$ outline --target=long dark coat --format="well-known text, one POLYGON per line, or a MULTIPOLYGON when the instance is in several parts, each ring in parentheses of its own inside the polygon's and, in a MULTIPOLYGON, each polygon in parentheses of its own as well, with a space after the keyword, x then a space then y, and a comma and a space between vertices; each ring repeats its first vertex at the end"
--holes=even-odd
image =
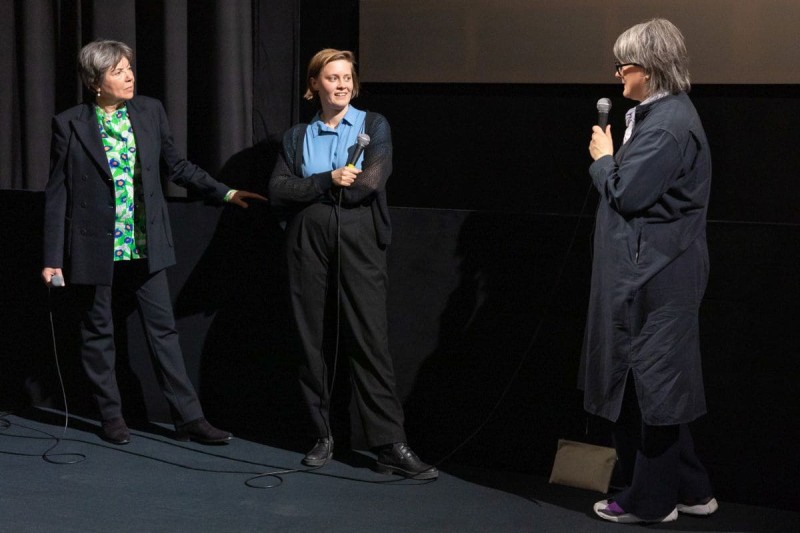
POLYGON ((590 166, 590 175, 601 196, 596 218, 590 299, 578 385, 584 390, 584 407, 589 412, 614 421, 618 418, 628 372, 632 372, 644 423, 651 425, 665 425, 689 422, 706 412, 699 345, 698 310, 706 286, 709 268, 706 240, 706 217, 711 179, 711 163, 708 143, 696 110, 684 92, 637 107, 633 135, 613 157, 601 157, 590 166))
MULTIPOLYGON (((81 104, 54 116, 52 123, 51 166, 46 192, 44 235, 44 267, 64 268, 68 280, 75 284, 111 285, 113 277, 113 238, 115 215, 115 200, 112 178, 100 135, 93 104, 81 104)), ((176 263, 167 205, 162 190, 161 161, 165 164, 168 179, 180 185, 189 186, 207 197, 221 201, 230 188, 215 180, 202 169, 185 159, 175 146, 165 111, 160 101, 144 96, 137 96, 126 103, 136 141, 138 162, 141 168, 147 226, 147 257, 150 272, 156 272, 176 263)))

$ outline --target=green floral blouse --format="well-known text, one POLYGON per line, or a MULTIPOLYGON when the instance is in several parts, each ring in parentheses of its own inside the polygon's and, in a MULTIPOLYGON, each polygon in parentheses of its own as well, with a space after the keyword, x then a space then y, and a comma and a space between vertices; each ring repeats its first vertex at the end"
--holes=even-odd
POLYGON ((96 107, 96 115, 100 133, 113 180, 115 198, 114 261, 136 259, 146 257, 146 220, 144 208, 144 194, 142 189, 141 168, 137 161, 136 144, 127 109, 123 107, 110 114, 106 114, 100 107, 96 107))

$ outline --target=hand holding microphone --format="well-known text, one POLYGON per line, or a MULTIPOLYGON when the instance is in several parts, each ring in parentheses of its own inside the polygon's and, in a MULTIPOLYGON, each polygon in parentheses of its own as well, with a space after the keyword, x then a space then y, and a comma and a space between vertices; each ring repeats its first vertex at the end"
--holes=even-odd
POLYGON ((614 151, 610 125, 608 125, 608 116, 611 106, 611 101, 607 98, 602 98, 597 102, 598 118, 598 125, 593 127, 592 132, 592 136, 589 147, 589 152, 591 157, 596 160, 607 155, 613 155, 614 151))
POLYGON ((335 185, 341 187, 348 187, 352 185, 360 172, 362 170, 351 166, 346 166, 335 170, 332 173, 332 180, 335 185))
POLYGON ((357 176, 361 171, 355 165, 362 154, 365 148, 370 142, 370 136, 364 133, 360 133, 357 137, 357 143, 353 152, 346 166, 333 171, 332 176, 332 180, 335 185, 342 187, 349 187, 355 180, 357 176))
POLYGON ((55 268, 45 267, 42 271, 41 277, 45 283, 48 287, 65 287, 65 282, 61 268, 55 268))

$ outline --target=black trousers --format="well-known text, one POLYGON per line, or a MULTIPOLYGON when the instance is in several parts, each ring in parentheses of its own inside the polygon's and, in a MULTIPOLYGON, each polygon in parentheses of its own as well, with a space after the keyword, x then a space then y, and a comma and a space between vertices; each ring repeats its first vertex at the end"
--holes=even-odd
POLYGON ((86 373, 93 386, 94 397, 103 420, 122 416, 122 403, 115 370, 116 355, 112 309, 112 294, 120 295, 121 291, 130 292, 134 296, 162 391, 171 407, 176 424, 193 421, 204 416, 196 392, 187 374, 175 324, 165 270, 149 274, 146 259, 115 262, 113 286, 97 285, 75 285, 81 314, 82 363, 86 373))
POLYGON ((622 472, 629 486, 613 498, 623 510, 643 519, 652 520, 666 516, 680 503, 693 503, 713 495, 710 481, 706 470, 695 453, 694 446, 688 424, 660 426, 651 426, 642 422, 632 379, 628 379, 620 417, 614 427, 614 441, 622 472))
POLYGON ((292 218, 287 229, 287 254, 290 297, 297 331, 306 359, 300 373, 301 388, 318 436, 327 436, 330 432, 330 418, 329 375, 323 351, 327 292, 340 290, 341 327, 348 327, 351 341, 341 358, 349 362, 353 396, 369 447, 405 441, 403 409, 396 395, 393 362, 388 349, 388 328, 386 310, 387 279, 386 250, 378 245, 370 206, 341 207, 339 221, 336 206, 320 203, 308 206, 292 218))

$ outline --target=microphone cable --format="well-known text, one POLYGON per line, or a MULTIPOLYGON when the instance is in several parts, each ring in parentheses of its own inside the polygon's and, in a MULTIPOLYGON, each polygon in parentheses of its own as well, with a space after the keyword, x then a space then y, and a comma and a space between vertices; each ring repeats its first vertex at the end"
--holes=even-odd
MULTIPOLYGON (((332 375, 328 376, 328 367, 323 354, 322 361, 322 379, 323 393, 328 390, 323 399, 328 410, 327 417, 323 411, 322 401, 317 409, 325 425, 330 447, 334 445, 329 419, 331 408, 331 401, 335 384, 341 340, 341 289, 342 282, 341 267, 342 262, 341 233, 342 224, 341 215, 343 190, 339 186, 333 206, 336 220, 336 303, 335 326, 335 341, 332 371, 332 375)), ((248 487, 257 488, 275 488, 283 482, 280 475, 295 473, 312 473, 326 465, 328 461, 321 465, 305 469, 297 468, 264 473, 249 479, 245 483, 248 487), (261 486, 255 485, 251 482, 264 477, 274 477, 280 481, 276 484, 261 486)), ((351 161, 346 166, 355 166, 355 162, 358 158, 358 148, 364 149, 369 143, 369 137, 362 131, 358 137, 358 147, 351 161), (362 137, 366 137, 366 143, 363 143, 362 137)), ((414 480, 414 477, 394 479, 382 481, 369 481, 341 476, 329 475, 336 478, 380 484, 395 483, 402 481, 414 480)), ((415 480, 427 483, 435 480, 415 480)), ((328 291, 326 286, 326 296, 324 300, 326 303, 328 291)))
MULTIPOLYGON (((207 456, 244 465, 243 469, 225 469, 196 466, 158 457, 153 455, 134 451, 129 447, 121 447, 104 443, 72 438, 63 438, 63 442, 69 442, 92 446, 138 458, 154 461, 161 464, 195 472, 199 472, 215 474, 256 475, 245 482, 248 487, 261 489, 277 487, 280 483, 269 486, 258 486, 250 481, 270 474, 282 481, 279 474, 297 472, 343 480, 380 485, 396 485, 403 486, 424 484, 434 480, 412 483, 413 479, 399 478, 373 480, 343 475, 317 472, 319 467, 307 469, 294 469, 276 470, 269 474, 259 473, 256 467, 282 468, 277 465, 271 465, 247 459, 231 457, 216 453, 199 450, 183 443, 166 440, 137 432, 132 432, 139 439, 144 439, 207 456), (254 468, 245 469, 248 465, 254 468)), ((13 438, 35 440, 47 440, 59 438, 46 431, 17 422, 12 422, 5 417, 13 413, 0 412, 0 430, 17 427, 45 435, 44 437, 25 435, 3 435, 7 438, 13 438)), ((40 454, 34 454, 0 450, 0 455, 8 455, 39 458, 40 454)))
MULTIPOLYGON (((129 448, 124 449, 119 446, 79 439, 69 438, 62 438, 63 441, 83 444, 97 447, 132 456, 150 460, 160 463, 181 468, 192 471, 215 473, 242 474, 252 474, 257 473, 252 471, 230 470, 224 470, 202 467, 192 466, 146 454, 133 451, 129 448)), ((140 438, 190 451, 211 457, 247 464, 261 466, 272 466, 243 459, 232 458, 219 454, 198 450, 182 443, 169 441, 137 432, 132 433, 140 438)), ((39 440, 48 439, 59 439, 47 431, 17 422, 12 422, 4 418, 7 413, 0 413, 0 422, 4 423, 0 429, 7 429, 14 426, 46 435, 45 437, 39 437, 27 435, 5 435, 8 437, 39 440)), ((39 454, 28 454, 12 452, 3 450, 0 454, 17 455, 35 457, 39 454)), ((69 464, 61 462, 56 464, 69 464)))
MULTIPOLYGON (((308 468, 282 468, 276 465, 268 465, 244 459, 228 457, 220 454, 204 451, 137 432, 134 433, 137 437, 188 450, 204 455, 246 465, 259 466, 269 466, 279 469, 266 472, 247 470, 218 469, 193 466, 105 444, 78 439, 67 438, 66 433, 69 426, 70 415, 65 386, 59 360, 53 313, 53 297, 52 288, 48 287, 48 314, 55 367, 59 382, 64 410, 64 428, 60 437, 43 430, 15 422, 11 422, 7 417, 13 413, 0 411, 0 432, 15 426, 47 435, 44 437, 35 437, 19 435, 5 435, 5 437, 43 439, 52 439, 56 442, 41 454, 29 454, 0 450, 0 454, 34 457, 38 456, 47 462, 61 465, 78 464, 88 459, 85 454, 76 452, 54 454, 50 452, 62 442, 74 442, 104 448, 129 455, 192 471, 222 474, 249 474, 253 476, 243 482, 247 487, 260 489, 275 488, 281 485, 283 481, 282 474, 302 473, 373 484, 392 485, 425 484, 434 480, 414 480, 410 478, 394 478, 386 480, 372 480, 342 475, 314 472, 326 465, 308 468), (255 481, 266 477, 276 478, 277 482, 266 485, 258 485, 255 481), (55 457, 74 457, 74 460, 59 460, 55 457)), ((340 338, 340 294, 337 290, 336 339, 333 366, 335 371, 338 362, 340 338)), ((336 207, 337 223, 337 255, 340 255, 341 226, 339 219, 341 204, 341 190, 336 207)), ((323 417, 329 437, 331 432, 327 417, 323 417)), ((323 377, 327 383, 327 365, 323 364, 323 377)), ((332 392, 334 384, 332 381, 329 389, 328 400, 332 392)), ((341 262, 340 256, 337 260, 337 266, 340 272, 341 262)), ((341 281, 339 275, 336 283, 341 281)))
MULTIPOLYGON (((64 406, 64 423, 61 437, 60 437, 43 432, 56 441, 51 446, 40 455, 43 460, 52 464, 65 465, 77 464, 87 459, 86 455, 81 453, 51 453, 62 441, 71 439, 66 439, 66 433, 69 426, 69 409, 64 382, 59 361, 53 314, 53 301, 52 288, 48 285, 48 313, 52 347, 55 367, 60 389, 62 401, 64 406), (70 460, 54 458, 65 458, 70 457, 75 458, 70 460)), ((0 429, 8 429, 12 425, 10 421, 6 419, 5 414, 0 415, 2 422, 0 429)), ((16 454, 19 455, 34 456, 31 454, 16 454)))
MULTIPOLYGON (((405 477, 394 477, 382 480, 371 480, 340 475, 316 472, 328 463, 308 468, 296 468, 272 471, 259 474, 246 480, 245 485, 251 488, 262 489, 275 488, 281 485, 283 481, 281 475, 297 473, 323 476, 342 480, 381 485, 422 485, 434 482, 437 479, 417 479, 413 476, 405 477), (278 479, 277 483, 262 486, 254 483, 257 479, 269 477, 278 479)), ((334 388, 340 348, 340 341, 341 319, 340 313, 341 299, 341 215, 342 191, 340 187, 334 207, 337 222, 336 237, 337 273, 336 277, 337 291, 336 295, 335 344, 333 362, 333 376, 329 377, 327 371, 328 367, 323 356, 323 385, 327 385, 330 378, 330 385, 325 399, 328 405, 328 415, 330 411, 330 402, 334 388)), ((325 425, 328 438, 332 441, 331 429, 328 418, 324 415, 321 404, 318 411, 325 425)))
MULTIPOLYGON (((77 439, 66 438, 66 433, 69 426, 70 415, 65 386, 59 360, 53 313, 53 297, 52 288, 48 286, 48 314, 54 362, 64 408, 64 424, 61 437, 54 435, 46 431, 16 422, 12 423, 7 417, 13 413, 7 412, 0 412, 0 432, 16 426, 46 435, 46 437, 35 437, 5 434, 4 437, 46 439, 56 441, 46 450, 40 454, 33 454, 14 452, 4 450, 0 451, 1 454, 31 457, 40 457, 48 463, 59 465, 69 465, 81 463, 87 459, 86 454, 74 452, 55 454, 51 452, 63 442, 75 442, 104 448, 194 471, 218 473, 245 474, 253 474, 253 471, 231 471, 194 467, 127 450, 122 450, 118 447, 77 439), (61 460, 57 457, 73 457, 73 460, 61 460)), ((257 465, 259 463, 238 459, 233 459, 217 454, 197 450, 184 446, 137 433, 139 437, 190 450, 206 455, 257 465)))
MULTIPOLYGON (((323 397, 317 409, 326 429, 326 436, 329 446, 333 447, 332 433, 329 421, 331 406, 331 400, 337 372, 340 342, 341 319, 340 315, 341 299, 341 214, 342 192, 340 188, 333 206, 336 220, 336 302, 335 325, 335 340, 332 377, 328 375, 328 368, 323 351, 322 356, 322 372, 321 381, 323 397), (327 416, 323 409, 323 401, 327 408, 327 416)), ((281 475, 297 473, 311 473, 325 466, 329 461, 320 465, 308 468, 297 468, 265 472, 250 478, 244 482, 246 486, 259 489, 275 488, 281 485, 283 481, 281 475), (277 479, 278 483, 261 486, 254 484, 254 480, 269 477, 277 479)), ((326 285, 324 302, 327 302, 328 289, 326 285)), ((324 331, 324 312, 323 314, 323 333, 324 331)), ((332 450, 328 450, 331 455, 332 450)))
POLYGON ((41 455, 44 461, 54 464, 76 464, 86 460, 86 455, 79 453, 66 453, 52 454, 52 457, 76 457, 76 459, 67 461, 59 461, 51 459, 51 451, 57 447, 66 436, 69 420, 69 409, 64 381, 62 374, 58 355, 57 344, 53 315, 53 305, 52 288, 48 286, 48 297, 49 307, 48 312, 54 361, 60 388, 64 410, 64 426, 61 438, 56 437, 55 443, 41 455))

